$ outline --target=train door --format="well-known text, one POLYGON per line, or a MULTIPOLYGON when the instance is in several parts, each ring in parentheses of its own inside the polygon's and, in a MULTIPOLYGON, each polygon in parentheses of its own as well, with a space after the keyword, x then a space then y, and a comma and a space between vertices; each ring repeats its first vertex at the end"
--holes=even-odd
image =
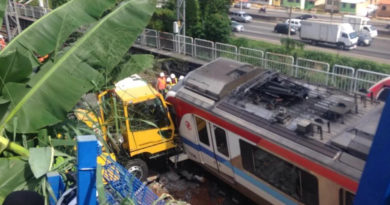
POLYGON ((230 158, 228 142, 229 142, 228 133, 223 129, 211 123, 209 125, 211 131, 212 141, 214 151, 216 159, 219 172, 220 172, 230 177, 233 177, 233 170, 230 162, 230 158))
POLYGON ((209 132, 210 129, 208 128, 209 124, 203 119, 196 116, 194 116, 197 128, 198 134, 199 150, 201 158, 201 162, 206 165, 216 170, 218 169, 216 160, 213 148, 212 140, 211 140, 209 132))

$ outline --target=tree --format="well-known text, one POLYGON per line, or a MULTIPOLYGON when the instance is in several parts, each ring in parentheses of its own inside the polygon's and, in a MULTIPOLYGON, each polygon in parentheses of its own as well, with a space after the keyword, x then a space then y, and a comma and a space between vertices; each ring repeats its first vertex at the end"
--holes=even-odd
POLYGON ((215 14, 211 14, 207 19, 204 24, 204 38, 205 38, 212 41, 219 42, 228 42, 231 31, 229 18, 225 15, 217 13, 215 14))
POLYGON ((173 22, 176 21, 176 15, 175 11, 167 8, 159 8, 161 9, 157 9, 153 15, 152 18, 147 27, 155 30, 169 32, 173 32, 173 22))
POLYGON ((196 38, 200 37, 203 33, 202 31, 202 27, 200 19, 200 9, 198 0, 186 0, 186 35, 189 36, 196 38))
POLYGON ((202 37, 208 40, 220 42, 228 42, 231 33, 230 22, 228 15, 229 7, 229 0, 199 0, 200 8, 203 17, 202 21, 203 25, 203 35, 202 37))

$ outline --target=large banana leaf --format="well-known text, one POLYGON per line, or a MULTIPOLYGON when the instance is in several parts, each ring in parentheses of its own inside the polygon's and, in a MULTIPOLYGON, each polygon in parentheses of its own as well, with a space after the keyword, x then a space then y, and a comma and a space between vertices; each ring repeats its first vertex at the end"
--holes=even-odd
POLYGON ((1 68, 0 75, 0 92, 6 82, 22 82, 27 79, 27 78, 31 73, 32 72, 31 63, 29 62, 27 57, 19 52, 16 52, 16 50, 13 50, 13 51, 5 55, 0 56, 0 64, 1 68))
POLYGON ((120 81, 120 80, 132 75, 133 74, 141 72, 147 69, 149 69, 153 67, 154 63, 154 56, 149 54, 135 54, 131 56, 130 60, 120 65, 118 73, 114 76, 113 76, 116 82, 120 81))
MULTIPOLYGON (((0 56, 5 55, 17 49, 26 56, 27 54, 32 64, 33 65, 37 65, 35 54, 43 56, 53 51, 61 46, 70 34, 80 27, 80 26, 95 22, 102 16, 103 12, 115 5, 115 0, 74 0, 65 4, 41 18, 25 30, 10 42, 5 49, 0 52, 0 56)), ((3 72, 3 68, 0 64, 0 72, 3 72)))
POLYGON ((27 187, 30 183, 34 181, 34 177, 30 169, 27 161, 17 158, 0 158, 0 204, 2 204, 6 196, 13 191, 22 189, 27 187))
POLYGON ((0 0, 0 25, 2 25, 5 12, 7 4, 7 0, 0 0))
POLYGON ((77 102, 82 95, 93 87, 98 81, 103 79, 101 75, 95 68, 112 70, 119 62, 121 58, 128 50, 138 35, 144 28, 147 24, 155 8, 155 0, 132 0, 123 3, 88 30, 70 49, 54 62, 45 64, 38 73, 31 78, 27 85, 18 83, 8 83, 2 88, 10 91, 6 96, 11 102, 12 109, 0 125, 0 131, 5 127, 10 131, 16 130, 20 133, 26 133, 33 132, 40 128, 57 123, 64 119, 66 114, 77 102))

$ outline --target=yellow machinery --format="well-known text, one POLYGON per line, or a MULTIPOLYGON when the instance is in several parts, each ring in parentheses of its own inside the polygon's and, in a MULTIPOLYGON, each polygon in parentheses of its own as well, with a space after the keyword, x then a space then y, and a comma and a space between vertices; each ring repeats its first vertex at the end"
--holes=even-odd
POLYGON ((120 162, 133 174, 143 181, 147 176, 148 168, 146 163, 148 159, 168 154, 175 150, 176 146, 174 141, 175 129, 172 118, 168 110, 168 106, 162 95, 158 92, 149 84, 144 81, 136 74, 124 79, 115 84, 115 89, 107 90, 99 94, 97 99, 99 107, 98 114, 81 109, 76 110, 76 117, 86 123, 89 127, 96 128, 96 125, 100 126, 104 140, 113 147, 120 162))

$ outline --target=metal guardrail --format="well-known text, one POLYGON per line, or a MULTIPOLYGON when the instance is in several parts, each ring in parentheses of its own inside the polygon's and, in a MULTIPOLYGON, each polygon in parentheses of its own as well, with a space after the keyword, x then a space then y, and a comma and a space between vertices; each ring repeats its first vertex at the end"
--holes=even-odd
POLYGON ((38 19, 40 18, 51 11, 50 9, 39 7, 35 6, 27 5, 16 3, 15 6, 15 11, 12 8, 8 7, 7 8, 8 13, 11 15, 15 12, 16 11, 17 12, 19 17, 25 17, 34 19, 38 19))
POLYGON ((233 45, 220 43, 197 38, 193 38, 186 36, 170 34, 149 29, 145 29, 138 39, 144 39, 141 43, 137 43, 143 46, 169 51, 206 61, 211 61, 219 57, 225 57, 269 69, 281 72, 289 76, 304 80, 315 84, 324 85, 352 93, 364 89, 368 89, 373 85, 380 80, 390 76, 390 75, 362 69, 357 70, 351 67, 340 65, 335 65, 330 69, 329 63, 302 58, 293 59, 295 57, 276 53, 265 52, 261 50, 241 47, 237 47, 233 45))
MULTIPOLYGON (((139 45, 157 49, 166 50, 180 54, 189 56, 206 61, 211 61, 219 57, 225 57, 263 67, 267 69, 275 70, 296 78, 305 80, 314 83, 334 87, 347 92, 355 92, 363 89, 367 89, 380 80, 390 76, 390 75, 362 69, 357 69, 341 65, 334 65, 331 71, 328 63, 301 58, 294 59, 294 57, 275 53, 271 53, 256 49, 239 47, 233 45, 214 42, 202 39, 185 36, 164 32, 160 32, 150 29, 145 29, 137 39, 135 43, 139 45)), ((37 19, 51 11, 44 8, 20 4, 16 4, 15 11, 21 16, 37 19)), ((7 9, 12 12, 12 8, 7 9)))

